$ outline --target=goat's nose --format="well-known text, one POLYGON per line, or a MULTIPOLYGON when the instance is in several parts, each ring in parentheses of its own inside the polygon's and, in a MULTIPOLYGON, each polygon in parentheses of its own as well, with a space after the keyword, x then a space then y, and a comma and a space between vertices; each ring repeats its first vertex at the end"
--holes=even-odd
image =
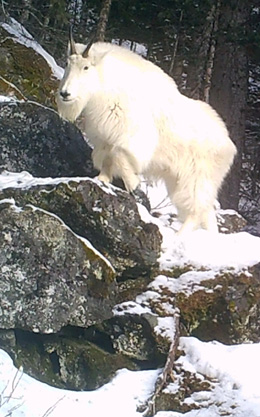
POLYGON ((69 98, 70 94, 68 91, 64 90, 65 91, 60 91, 60 93, 61 97, 65 100, 69 98))

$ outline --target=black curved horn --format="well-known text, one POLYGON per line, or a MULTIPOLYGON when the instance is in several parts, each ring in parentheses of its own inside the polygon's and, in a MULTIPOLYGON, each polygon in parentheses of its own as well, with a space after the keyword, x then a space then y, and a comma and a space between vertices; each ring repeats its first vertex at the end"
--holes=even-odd
POLYGON ((69 35, 69 45, 70 55, 77 54, 75 43, 74 39, 73 38, 72 26, 70 26, 69 35))
POLYGON ((85 59, 86 57, 87 59, 88 53, 95 40, 95 33, 93 33, 92 36, 90 36, 89 42, 82 54, 82 55, 85 59))
POLYGON ((89 51, 91 46, 92 46, 93 42, 90 42, 85 49, 82 54, 83 57, 86 58, 87 58, 88 54, 89 51))

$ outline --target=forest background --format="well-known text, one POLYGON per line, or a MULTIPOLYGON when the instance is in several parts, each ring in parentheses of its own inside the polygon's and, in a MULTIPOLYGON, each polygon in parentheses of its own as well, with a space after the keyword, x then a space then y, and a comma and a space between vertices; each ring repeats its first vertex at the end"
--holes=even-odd
POLYGON ((176 82, 181 92, 190 97, 207 101, 217 110, 227 124, 231 137, 238 149, 238 155, 220 196, 221 207, 237 209, 251 224, 260 224, 260 100, 259 96, 260 78, 260 0, 151 0, 19 0, 2 1, 0 18, 4 19, 9 15, 17 19, 56 60, 61 66, 65 65, 69 28, 72 24, 76 41, 86 43, 95 34, 97 40, 104 40, 126 45, 163 68, 176 82))

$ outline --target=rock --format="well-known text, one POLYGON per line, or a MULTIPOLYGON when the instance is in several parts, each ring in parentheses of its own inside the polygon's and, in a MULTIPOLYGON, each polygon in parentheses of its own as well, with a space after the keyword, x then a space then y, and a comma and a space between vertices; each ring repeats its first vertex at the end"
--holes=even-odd
POLYGON ((117 315, 113 318, 96 327, 103 330, 104 334, 109 335, 113 348, 116 352, 136 361, 144 368, 152 365, 155 366, 160 366, 164 363, 165 356, 159 351, 154 333, 154 328, 157 324, 157 317, 149 314, 126 314, 122 315, 117 315))
POLYGON ((247 232, 255 236, 256 236, 260 237, 260 222, 255 223, 257 224, 251 225, 246 225, 243 229, 243 231, 247 232))
POLYGON ((10 352, 16 345, 16 341, 15 332, 13 329, 9 330, 0 329, 0 345, 2 349, 6 349, 5 350, 10 352))
POLYGON ((235 233, 240 231, 244 229, 247 224, 247 222, 239 213, 234 210, 218 210, 217 213, 217 219, 220 233, 235 233))
POLYGON ((200 398, 205 400, 209 398, 214 388, 214 383, 201 375, 184 369, 177 365, 174 374, 175 378, 174 382, 170 382, 156 397, 154 403, 154 412, 163 411, 173 411, 183 413, 187 413, 192 410, 198 410, 202 408, 200 398), (201 397, 199 394, 201 391, 201 397))
MULTIPOLYGON (((101 330, 106 337, 109 336, 113 347, 115 351, 135 360, 143 369, 152 364, 154 367, 163 365, 168 355, 170 346, 176 333, 176 317, 179 312, 176 308, 169 310, 163 314, 156 313, 154 309, 147 306, 142 294, 136 298, 136 301, 127 301, 117 305, 114 308, 114 317, 101 323, 93 328, 101 330)), ((150 296, 156 296, 159 294, 153 293, 148 291, 150 296)))
POLYGON ((13 357, 17 366, 23 365, 25 372, 52 385, 74 389, 93 389, 107 382, 118 368, 137 369, 136 360, 143 367, 151 366, 152 361, 162 364, 164 356, 157 349, 150 318, 144 316, 135 320, 130 319, 128 325, 122 324, 121 335, 118 330, 121 319, 116 318, 110 328, 116 329, 117 333, 106 331, 112 310, 117 300, 113 271, 107 262, 91 247, 86 248, 79 235, 87 237, 116 265, 117 279, 125 279, 120 284, 123 288, 119 296, 120 301, 145 289, 151 278, 151 270, 157 270, 157 259, 160 253, 161 236, 157 226, 144 223, 141 219, 134 198, 122 190, 91 180, 56 180, 46 180, 47 184, 5 189, 0 192, 0 238, 0 273, 3 277, 0 286, 2 295, 0 321, 1 332, 0 343, 13 357), (61 334, 67 325, 85 328, 84 334, 63 338, 61 334), (28 332, 22 342, 19 328, 33 332, 56 333, 53 340, 50 335, 40 334, 36 341, 33 334, 28 332), (15 329, 15 336, 7 334, 10 329, 15 329), (61 215, 67 226, 56 215, 61 215))
POLYGON ((113 269, 105 259, 85 241, 78 237, 56 217, 50 214, 31 207, 21 208, 7 202, 2 201, 0 205, 0 289, 1 297, 0 328, 5 329, 20 328, 43 333, 56 332, 66 325, 89 326, 112 316, 112 308, 115 302, 115 294, 116 288, 113 269))
POLYGON ((141 219, 134 198, 126 192, 111 186, 106 186, 99 182, 91 180, 79 181, 70 180, 66 181, 59 181, 44 185, 37 185, 22 189, 15 188, 3 190, 0 194, 0 198, 14 198, 21 205, 31 204, 56 214, 77 234, 86 238, 110 261, 116 270, 118 279, 136 278, 140 275, 150 276, 151 270, 156 270, 157 260, 160 255, 161 245, 161 235, 157 226, 151 223, 144 223, 141 219))
MULTIPOLYGON (((0 73, 1 77, 0 84, 0 88, 1 94, 15 96, 19 99, 26 99, 35 100, 45 105, 55 104, 55 94, 59 81, 54 75, 49 65, 42 55, 29 46, 30 40, 27 38, 27 45, 18 42, 15 36, 3 27, 1 21, 0 30, 1 41, 0 48, 0 56, 1 64, 0 73)), ((8 21, 7 23, 12 23, 8 21)))
POLYGON ((93 165, 91 159, 91 149, 86 142, 78 129, 72 124, 61 119, 55 111, 47 108, 35 103, 22 103, 14 102, 12 103, 0 103, 0 171, 6 170, 15 172, 19 172, 24 170, 36 177, 87 176, 94 176, 98 173, 93 169, 93 165))
POLYGON ((127 367, 129 369, 134 370, 139 368, 134 363, 122 355, 115 355, 112 350, 107 351, 90 342, 83 337, 77 337, 65 329, 62 333, 47 335, 37 334, 16 330, 16 347, 11 350, 11 354, 18 368, 21 364, 28 374, 42 381, 57 387, 76 390, 93 390, 107 383, 114 375, 117 370, 127 367))
POLYGON ((247 270, 241 271, 191 271, 183 274, 177 279, 164 276, 157 277, 148 287, 148 291, 142 296, 145 300, 145 306, 149 307, 156 314, 160 316, 166 316, 170 306, 180 309, 181 314, 182 334, 191 335, 205 341, 216 340, 226 344, 260 341, 260 293, 259 266, 255 265, 247 270))

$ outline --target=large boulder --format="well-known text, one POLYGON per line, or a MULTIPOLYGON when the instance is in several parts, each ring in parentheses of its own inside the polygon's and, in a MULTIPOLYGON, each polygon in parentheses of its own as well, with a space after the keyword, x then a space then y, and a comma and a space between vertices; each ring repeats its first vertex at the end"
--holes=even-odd
POLYGON ((114 375, 117 370, 126 367, 133 370, 138 368, 136 364, 125 356, 116 354, 110 349, 105 349, 90 341, 85 338, 83 329, 69 327, 58 333, 47 335, 31 333, 19 330, 14 330, 16 342, 14 346, 7 348, 14 359, 17 366, 23 366, 27 373, 36 378, 42 381, 57 387, 76 390, 90 390, 95 389, 109 381, 114 375))
POLYGON ((29 187, 4 189, 0 194, 0 198, 13 198, 22 206, 31 204, 56 214, 76 233, 86 238, 111 262, 117 273, 117 278, 126 279, 143 275, 149 276, 152 270, 156 269, 157 263, 161 248, 161 235, 157 226, 151 223, 146 223, 142 221, 134 198, 126 192, 112 186, 106 186, 100 182, 89 179, 78 181, 68 179, 67 181, 57 180, 41 185, 34 185, 29 187))
POLYGON ((10 103, 0 103, 0 171, 6 170, 15 172, 19 172, 24 170, 36 177, 87 176, 95 176, 97 171, 94 171, 91 159, 91 149, 83 137, 80 131, 72 124, 61 119, 55 111, 47 108, 35 103, 23 103, 14 102, 10 103))
POLYGON ((27 207, 23 209, 12 203, 2 201, 0 205, 0 290, 1 296, 0 313, 0 328, 4 329, 21 328, 35 332, 48 333, 56 332, 65 326, 70 325, 87 327, 112 316, 112 308, 115 301, 115 294, 116 288, 113 268, 87 241, 78 237, 58 218, 37 208, 27 207))

